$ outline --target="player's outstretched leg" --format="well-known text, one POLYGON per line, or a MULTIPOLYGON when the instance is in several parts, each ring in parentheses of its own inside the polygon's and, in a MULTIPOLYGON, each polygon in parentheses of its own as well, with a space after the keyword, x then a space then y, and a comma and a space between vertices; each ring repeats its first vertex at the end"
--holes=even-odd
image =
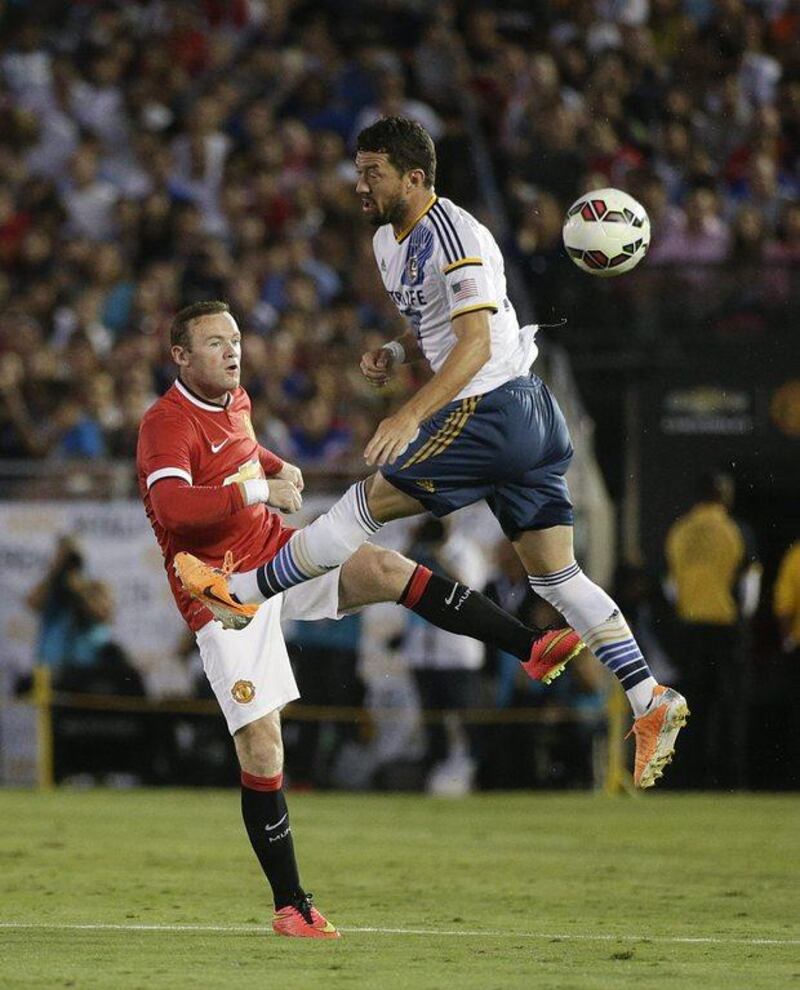
MULTIPOLYGON (((427 568, 401 557, 402 562, 415 568, 399 598, 392 593, 392 598, 433 624, 448 631, 469 636, 517 657, 528 672, 535 670, 540 680, 548 683, 560 674, 568 662, 585 647, 580 637, 572 628, 548 629, 534 629, 527 627, 482 594, 452 580, 433 573, 427 568)), ((377 584, 386 593, 390 592, 385 579, 377 584)))
POLYGON ((273 596, 334 569, 346 560, 383 525, 374 519, 367 506, 364 481, 353 485, 330 509, 307 526, 296 531, 271 560, 256 569, 237 573, 230 554, 226 554, 222 568, 213 568, 186 552, 176 553, 173 566, 185 590, 209 609, 226 628, 240 629, 249 624, 259 605, 273 596))
MULTIPOLYGON (((482 594, 464 585, 436 574, 391 550, 368 544, 359 549, 347 562, 342 577, 343 593, 347 598, 344 610, 356 609, 370 603, 397 602, 441 629, 476 639, 517 657, 530 675, 549 684, 585 646, 576 632, 570 628, 538 629, 526 626, 482 594)), ((227 556, 225 569, 214 569, 188 553, 176 554, 176 571, 188 593, 210 609, 226 628, 240 629, 247 625, 259 604, 239 602, 232 592, 234 587, 253 586, 257 570, 231 576, 227 556), (238 577, 245 579, 234 584, 238 577)))
POLYGON ((332 507, 307 526, 297 531, 270 561, 254 571, 236 575, 231 580, 231 593, 244 602, 262 602, 281 592, 327 572, 342 564, 370 537, 377 533, 383 524, 375 519, 368 508, 365 481, 360 481, 350 487, 332 507))

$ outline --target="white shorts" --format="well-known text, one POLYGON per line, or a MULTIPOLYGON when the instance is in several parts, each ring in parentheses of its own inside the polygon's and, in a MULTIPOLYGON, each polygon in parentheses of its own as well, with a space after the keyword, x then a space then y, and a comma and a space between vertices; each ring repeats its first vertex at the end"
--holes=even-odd
POLYGON ((197 631, 196 637, 205 672, 224 715, 231 735, 246 725, 298 698, 299 693, 286 649, 281 626, 282 619, 315 620, 340 617, 338 606, 338 590, 340 567, 323 575, 306 582, 278 595, 261 605, 252 621, 242 630, 227 630, 217 621, 211 621, 197 631))

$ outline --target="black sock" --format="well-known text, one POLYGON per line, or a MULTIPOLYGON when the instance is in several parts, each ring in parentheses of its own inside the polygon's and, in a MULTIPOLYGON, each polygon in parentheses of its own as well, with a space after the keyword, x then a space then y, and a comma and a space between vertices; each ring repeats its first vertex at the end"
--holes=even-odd
POLYGON ((541 632, 527 627, 482 594, 463 585, 435 574, 419 564, 398 602, 433 624, 445 630, 477 639, 502 650, 522 660, 529 660, 532 644, 541 632))
POLYGON ((262 778, 242 772, 241 801, 243 819, 251 844, 272 889, 275 907, 279 909, 293 902, 303 895, 293 846, 293 842, 286 801, 281 786, 281 776, 270 778, 262 778))

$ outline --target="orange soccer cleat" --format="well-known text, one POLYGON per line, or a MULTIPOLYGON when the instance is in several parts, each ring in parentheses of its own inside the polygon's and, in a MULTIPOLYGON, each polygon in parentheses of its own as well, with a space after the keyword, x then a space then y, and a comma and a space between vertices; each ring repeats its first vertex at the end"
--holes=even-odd
POLYGON ((173 565, 175 572, 184 588, 190 595, 209 609, 217 620, 227 629, 240 630, 246 627, 255 615, 259 606, 255 604, 242 604, 231 596, 228 586, 228 578, 235 568, 232 555, 229 550, 225 555, 222 568, 214 568, 187 552, 180 552, 175 555, 173 565))
POLYGON ((291 905, 285 906, 275 912, 272 923, 273 931, 278 935, 290 937, 297 937, 331 939, 337 939, 341 937, 337 929, 313 906, 311 894, 307 894, 291 905))
POLYGON ((531 679, 549 684, 562 673, 567 663, 575 657, 585 646, 579 636, 572 628, 546 629, 533 643, 529 659, 521 664, 531 679))
POLYGON ((636 718, 628 736, 635 734, 636 744, 634 784, 642 789, 652 787, 658 778, 662 776, 664 768, 672 759, 676 737, 681 728, 685 725, 690 712, 685 698, 673 689, 659 685, 654 690, 650 706, 645 714, 636 718))

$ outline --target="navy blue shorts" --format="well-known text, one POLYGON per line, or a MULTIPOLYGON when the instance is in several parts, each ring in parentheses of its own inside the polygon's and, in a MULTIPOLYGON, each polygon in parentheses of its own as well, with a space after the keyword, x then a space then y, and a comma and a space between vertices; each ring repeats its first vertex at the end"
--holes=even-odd
POLYGON ((420 435, 393 464, 380 469, 386 480, 424 505, 428 511, 439 517, 484 498, 509 539, 524 531, 573 524, 573 509, 564 475, 574 454, 564 416, 547 386, 535 375, 511 380, 488 393, 450 403, 420 426, 420 435))

